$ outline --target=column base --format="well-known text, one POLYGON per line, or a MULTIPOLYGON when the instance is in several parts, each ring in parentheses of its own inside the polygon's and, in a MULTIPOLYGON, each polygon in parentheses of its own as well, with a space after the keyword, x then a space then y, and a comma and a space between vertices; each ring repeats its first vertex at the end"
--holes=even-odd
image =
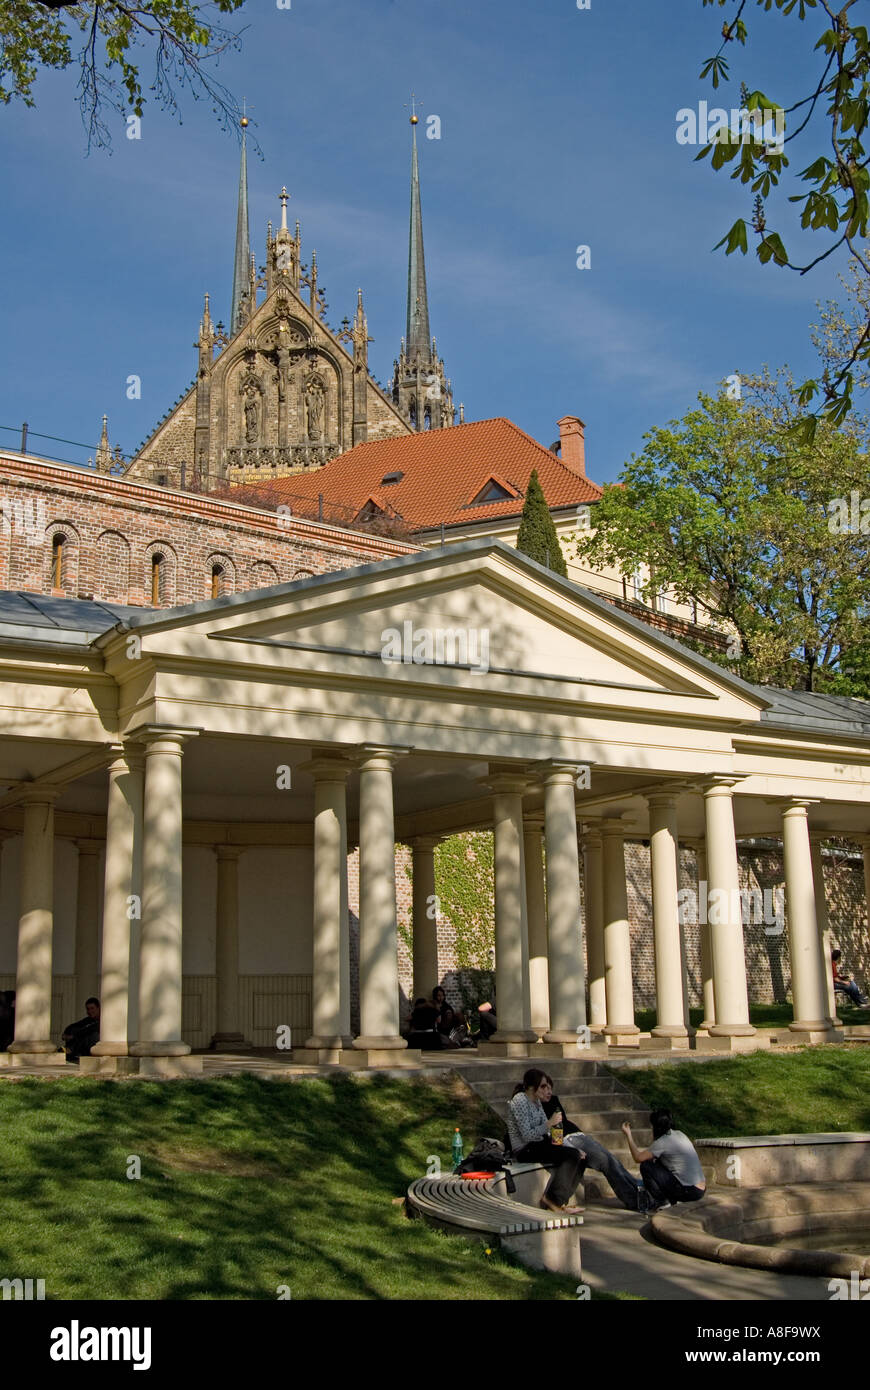
POLYGON ((667 1051, 688 1051, 691 1046, 691 1037, 688 1032, 658 1034, 653 1030, 649 1039, 644 1042, 644 1049, 667 1051))
POLYGON ((13 1052, 11 1046, 8 1052, 0 1055, 0 1065, 12 1068, 22 1066, 41 1066, 45 1067, 56 1066, 66 1067, 70 1065, 64 1052, 58 1051, 53 1044, 51 1052, 40 1051, 24 1052, 13 1052))
POLYGON ((35 1054, 55 1054, 59 1051, 57 1043, 46 1039, 30 1040, 26 1039, 16 1039, 9 1044, 8 1050, 10 1054, 22 1053, 35 1054))
POLYGON ((722 1024, 716 1023, 711 1025, 708 1031, 710 1037, 750 1037, 756 1034, 756 1029, 750 1024, 722 1024))
POLYGON ((374 1050, 381 1051, 402 1051, 407 1050, 408 1046, 407 1040, 399 1035, 364 1035, 352 1040, 351 1048, 362 1051, 374 1050))
POLYGON ((512 1035, 509 1040, 505 1040, 501 1035, 495 1033, 489 1041, 478 1041, 477 1052, 479 1056, 491 1058, 525 1058, 537 1055, 555 1055, 551 1053, 540 1053, 535 1050, 545 1046, 537 1041, 537 1035, 531 1034, 525 1039, 514 1039, 512 1035))
POLYGON ((170 1077, 179 1077, 191 1075, 203 1075, 203 1055, 177 1054, 163 1055, 143 1055, 135 1059, 139 1062, 138 1071, 139 1076, 170 1077))
POLYGON ((770 1034, 758 1033, 751 1035, 724 1035, 711 1033, 705 1036, 697 1035, 695 1039, 695 1050, 703 1052, 750 1052, 769 1048, 771 1044, 770 1034))
POLYGON ((582 1061, 598 1058, 607 1060, 608 1048, 606 1041, 603 1037, 592 1034, 589 1043, 585 1045, 579 1045, 575 1036, 572 1042, 556 1042, 540 1041, 528 1049, 528 1055, 534 1057, 552 1057, 582 1061))
POLYGON ((604 1025, 603 1034, 609 1043, 620 1045, 636 1045, 640 1035, 640 1029, 632 1022, 630 1023, 616 1023, 604 1025))
POLYGON ((229 1033, 216 1033, 211 1040, 211 1050, 220 1053, 228 1053, 243 1052, 252 1050, 253 1044, 237 1031, 229 1033))
POLYGON ((131 1056, 159 1058, 187 1056, 191 1051, 190 1045, 180 1040, 171 1040, 167 1041, 140 1041, 130 1045, 129 1052, 131 1056))
POLYGON ((795 1035, 795 1041, 806 1042, 812 1044, 836 1041, 836 1030, 831 1026, 830 1021, 795 1021, 788 1025, 790 1033, 795 1035))
POLYGON ((109 1054, 95 1055, 93 1049, 91 1055, 80 1058, 79 1069, 81 1074, 96 1075, 129 1075, 138 1074, 140 1069, 140 1059, 122 1054, 109 1054))
POLYGON ((115 1041, 107 1040, 96 1043, 91 1049, 91 1056, 102 1057, 108 1057, 115 1056, 126 1057, 130 1055, 131 1045, 129 1041, 115 1041))
POLYGON ((339 1055, 339 1065, 356 1069, 374 1068, 381 1069, 389 1068, 418 1069, 422 1066, 424 1055, 421 1050, 408 1048, 406 1043, 402 1049, 392 1048, 358 1047, 360 1040, 356 1039, 351 1049, 342 1049, 339 1055))

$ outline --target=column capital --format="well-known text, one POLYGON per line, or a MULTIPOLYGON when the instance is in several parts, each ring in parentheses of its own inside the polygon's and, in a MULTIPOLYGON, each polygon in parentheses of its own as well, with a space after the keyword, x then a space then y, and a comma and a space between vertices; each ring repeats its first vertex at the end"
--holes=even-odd
POLYGON ((76 838, 74 842, 80 854, 91 855, 97 855, 102 851, 104 844, 104 840, 89 838, 76 838))
POLYGON ((17 799, 22 806, 37 805, 53 806, 62 789, 48 784, 36 783, 31 787, 26 786, 17 788, 17 799))
POLYGON ((602 841, 602 832, 599 824, 593 823, 584 826, 580 839, 581 846, 584 850, 590 847, 600 848, 602 841))
POLYGON ((531 770, 537 778, 544 783, 563 781, 569 781, 574 786, 579 773, 584 769, 591 769, 595 764, 590 761, 583 761, 555 759, 547 759, 533 765, 531 770))
POLYGON ((227 861, 231 862, 239 860, 246 847, 244 846, 222 843, 217 843, 212 847, 219 861, 227 861))
POLYGON ((362 770, 366 768, 386 770, 392 771, 398 759, 409 754, 414 750, 409 746, 367 744, 358 746, 352 753, 357 770, 362 770))
POLYGON ((659 787, 644 793, 644 798, 650 806, 655 805, 663 806, 675 804, 678 797, 685 792, 692 790, 692 784, 688 782, 676 782, 672 783, 666 783, 659 787))
POLYGON ((512 767, 501 764, 493 764, 487 774, 478 779, 480 784, 497 794, 501 793, 516 794, 522 795, 535 784, 535 777, 528 767, 520 765, 512 767))
POLYGON ((543 832, 545 824, 545 815, 543 811, 523 811, 523 826, 524 832, 543 832))
POLYGON ((443 841, 447 836, 440 834, 420 834, 409 837, 406 842, 414 852, 416 850, 425 851, 434 851, 443 841))
POLYGON ((696 783, 697 790, 706 797, 718 795, 732 797, 735 788, 744 780, 744 774, 715 774, 696 783))
POLYGON ((820 799, 804 798, 790 798, 779 803, 782 816, 793 816, 807 819, 809 807, 820 804, 820 799))
POLYGON ((144 767, 144 748, 139 742, 126 745, 120 745, 113 749, 111 758, 107 765, 107 770, 110 774, 114 772, 122 774, 126 772, 141 772, 144 767))
POLYGON ((199 728, 188 728, 173 726, 148 725, 136 730, 135 741, 145 745, 144 751, 146 757, 151 753, 158 750, 160 744, 166 744, 171 745, 162 751, 181 753, 183 744, 187 741, 200 735, 203 731, 199 728))
POLYGON ((628 825, 620 818, 604 818, 600 823, 600 832, 602 836, 611 838, 618 837, 624 839, 628 831, 628 825))
POLYGON ((332 754, 318 751, 312 759, 297 766, 296 770, 309 775, 317 782, 345 782, 354 768, 354 764, 351 758, 342 754, 332 754))

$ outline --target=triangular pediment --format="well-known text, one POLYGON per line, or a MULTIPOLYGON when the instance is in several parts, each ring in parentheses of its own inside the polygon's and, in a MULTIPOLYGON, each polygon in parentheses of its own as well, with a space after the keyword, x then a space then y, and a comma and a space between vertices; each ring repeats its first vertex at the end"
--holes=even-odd
POLYGON ((177 633, 183 650, 193 655, 201 635, 210 658, 287 662, 287 653, 297 653, 300 664, 347 670, 354 658, 367 679, 414 678, 457 683, 472 670, 478 682, 485 670, 504 688, 551 697, 576 699, 684 711, 697 700, 702 715, 718 714, 756 719, 765 702, 749 686, 571 583, 559 579, 500 542, 476 542, 449 551, 411 555, 335 575, 178 610, 175 620, 159 615, 142 620, 142 629, 159 628, 164 651, 177 633))

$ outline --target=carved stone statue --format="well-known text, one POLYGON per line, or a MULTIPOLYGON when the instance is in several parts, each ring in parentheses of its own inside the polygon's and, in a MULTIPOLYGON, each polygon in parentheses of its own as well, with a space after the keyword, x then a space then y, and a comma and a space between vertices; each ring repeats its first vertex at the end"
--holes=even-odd
POLYGON ((245 438, 247 444, 252 445, 258 443, 260 430, 259 419, 259 403, 257 393, 251 386, 247 392, 244 406, 245 426, 245 438))
POLYGON ((308 423, 307 435, 309 442, 321 442, 323 435, 323 417, 324 395, 323 388, 319 381, 315 379, 308 384, 306 391, 307 419, 308 423))

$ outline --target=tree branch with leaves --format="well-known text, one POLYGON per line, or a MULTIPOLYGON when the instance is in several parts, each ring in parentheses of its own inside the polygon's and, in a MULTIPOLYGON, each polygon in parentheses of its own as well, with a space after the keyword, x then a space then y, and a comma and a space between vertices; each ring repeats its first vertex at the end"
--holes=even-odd
POLYGON ((225 28, 218 19, 240 9, 245 0, 213 0, 202 6, 187 0, 147 0, 140 4, 103 0, 72 4, 49 0, 5 0, 0 9, 0 104, 19 99, 28 107, 35 106, 34 85, 41 69, 64 70, 75 61, 74 46, 81 41, 77 56, 80 69, 78 96, 89 148, 112 146, 105 112, 142 117, 146 100, 140 63, 147 50, 153 59, 153 76, 149 87, 161 109, 178 112, 178 91, 186 89, 194 100, 208 100, 223 128, 236 124, 241 113, 237 100, 209 69, 223 53, 240 47, 241 34, 225 28))

